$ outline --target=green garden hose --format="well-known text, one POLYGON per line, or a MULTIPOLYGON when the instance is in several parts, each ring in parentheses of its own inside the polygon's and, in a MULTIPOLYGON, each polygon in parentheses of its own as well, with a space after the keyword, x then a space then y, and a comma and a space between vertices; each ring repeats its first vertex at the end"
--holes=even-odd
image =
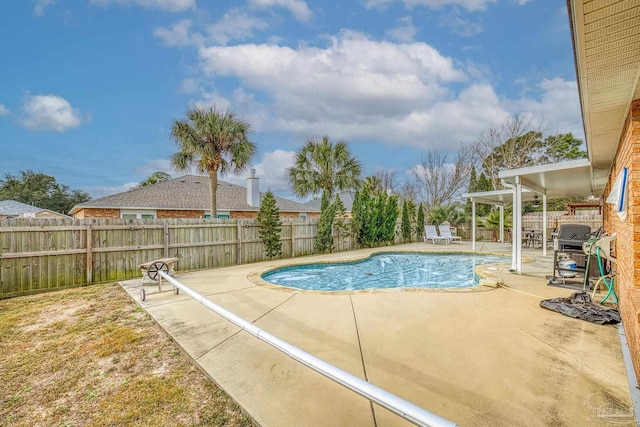
POLYGON ((613 303, 618 304, 618 297, 614 290, 614 286, 613 278, 614 274, 605 274, 601 256, 600 253, 601 249, 598 247, 596 253, 598 261, 598 265, 601 277, 600 278, 594 287, 593 297, 594 296, 600 282, 603 281, 607 287, 608 291, 604 298, 599 303, 604 303, 611 295, 614 299, 613 303))

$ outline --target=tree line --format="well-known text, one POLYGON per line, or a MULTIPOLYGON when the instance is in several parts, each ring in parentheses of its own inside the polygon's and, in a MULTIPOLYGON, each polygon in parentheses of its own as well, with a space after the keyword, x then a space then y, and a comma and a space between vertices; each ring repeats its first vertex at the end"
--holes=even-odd
MULTIPOLYGON (((298 197, 320 196, 322 201, 317 252, 332 251, 331 233, 341 228, 343 234, 350 233, 362 247, 391 243, 395 232, 400 232, 405 242, 422 235, 421 221, 461 223, 469 219, 469 207, 455 200, 463 192, 487 191, 501 188, 497 173, 502 170, 586 157, 586 153, 580 149, 582 142, 569 133, 544 136, 542 130, 524 115, 514 115, 503 123, 489 128, 480 134, 473 143, 461 144, 456 152, 451 155, 428 149, 418 165, 411 170, 411 178, 399 185, 397 173, 381 169, 371 176, 362 179, 362 165, 351 153, 345 140, 332 141, 328 136, 306 141, 296 154, 293 166, 288 169, 290 186, 298 197), (339 194, 345 191, 355 192, 349 228, 344 226, 347 216, 339 194), (395 231, 398 216, 402 219, 400 229, 395 231)), ((171 156, 171 164, 176 171, 195 169, 209 176, 211 217, 215 219, 217 212, 217 184, 219 175, 243 172, 248 168, 257 150, 256 144, 250 139, 251 125, 231 112, 210 108, 191 108, 183 119, 174 122, 170 134, 179 149, 171 156)), ((51 176, 26 170, 18 176, 6 174, 0 182, 0 199, 12 199, 66 214, 75 204, 89 200, 89 194, 58 183, 51 176)), ((157 172, 139 184, 144 186, 171 179, 167 172, 157 172)), ((489 215, 491 207, 481 206, 478 213, 482 216, 489 215)), ((271 207, 270 199, 273 195, 268 192, 262 206, 271 207)), ((268 223, 272 213, 262 217, 268 223)))
POLYGON ((89 194, 80 190, 72 190, 69 186, 58 183, 54 177, 40 172, 35 172, 31 170, 21 171, 16 175, 7 172, 0 180, 0 200, 12 200, 56 212, 66 214, 77 204, 90 200, 89 194))

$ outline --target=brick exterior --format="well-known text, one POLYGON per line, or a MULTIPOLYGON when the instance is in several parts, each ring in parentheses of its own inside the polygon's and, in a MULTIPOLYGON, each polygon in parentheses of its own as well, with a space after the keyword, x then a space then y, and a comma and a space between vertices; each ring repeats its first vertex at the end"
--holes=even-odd
POLYGON ((616 250, 617 264, 616 291, 620 299, 619 306, 633 360, 636 376, 640 379, 640 99, 632 102, 629 115, 626 120, 617 154, 611 169, 609 180, 604 192, 605 198, 609 195, 611 188, 617 177, 624 167, 628 168, 627 194, 628 202, 627 219, 621 222, 612 204, 605 203, 603 215, 605 231, 609 233, 617 232, 616 250))
MULTIPOLYGON (((230 214, 231 219, 256 219, 258 211, 231 211, 230 214)), ((296 219, 300 217, 300 212, 280 212, 281 219, 296 219)), ((319 212, 307 212, 307 218, 319 218, 320 214, 319 212)))
POLYGON ((44 210, 39 212, 35 213, 35 218, 38 219, 63 219, 68 218, 68 216, 51 211, 47 210, 44 210))
POLYGON ((258 211, 230 211, 230 218, 233 219, 255 219, 257 216, 258 211))
POLYGON ((159 219, 174 218, 178 218, 182 219, 187 218, 204 218, 205 212, 201 210, 156 210, 156 217, 159 219))
MULTIPOLYGON (((74 218, 81 219, 120 219, 120 209, 84 208, 78 211, 74 214, 74 218)), ((177 218, 203 218, 207 212, 200 210, 156 210, 156 216, 158 219, 177 218)), ((255 219, 257 216, 257 211, 230 211, 231 219, 255 219)), ((286 219, 294 218, 299 218, 299 212, 281 212, 281 218, 286 219)), ((307 218, 319 218, 320 213, 316 212, 309 212, 307 218)))
POLYGON ((91 208, 83 208, 73 214, 74 218, 81 219, 120 219, 120 209, 91 208))

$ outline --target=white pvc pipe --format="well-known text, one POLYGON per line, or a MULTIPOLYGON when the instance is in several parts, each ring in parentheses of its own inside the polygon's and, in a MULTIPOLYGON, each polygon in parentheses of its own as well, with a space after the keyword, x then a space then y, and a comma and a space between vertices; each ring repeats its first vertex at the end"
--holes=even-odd
POLYGON ((401 398, 332 365, 272 335, 253 324, 241 318, 233 313, 210 301, 160 269, 159 276, 212 311, 259 339, 288 355, 295 360, 364 397, 372 401, 416 425, 421 426, 438 427, 442 426, 451 427, 458 425, 401 398))

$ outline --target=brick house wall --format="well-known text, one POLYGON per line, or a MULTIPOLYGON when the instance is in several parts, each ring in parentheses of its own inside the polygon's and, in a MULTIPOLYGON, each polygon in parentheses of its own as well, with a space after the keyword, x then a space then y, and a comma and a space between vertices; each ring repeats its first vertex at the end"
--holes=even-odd
POLYGON ((624 167, 628 167, 627 194, 628 199, 627 208, 627 217, 625 221, 620 220, 612 204, 605 203, 603 215, 604 229, 607 233, 617 233, 616 246, 617 268, 617 275, 615 279, 615 287, 619 297, 619 306, 634 365, 636 376, 640 379, 640 99, 633 101, 627 117, 616 156, 611 169, 608 182, 604 193, 605 199, 609 194, 613 184, 624 167))
MULTIPOLYGON (((87 208, 83 208, 76 212, 73 216, 78 219, 120 219, 120 209, 87 208)), ((156 216, 158 219, 177 218, 187 219, 192 218, 204 218, 205 213, 209 213, 202 210, 156 210, 156 216)), ((257 211, 230 211, 231 219, 255 219, 257 216, 257 211)), ((299 212, 281 212, 281 218, 286 219, 295 218, 299 218, 299 212)), ((317 212, 309 212, 307 218, 319 218, 320 214, 317 212)))
POLYGON ((73 217, 79 219, 120 219, 120 209, 114 209, 92 208, 83 208, 73 214, 73 217))
MULTIPOLYGON (((230 214, 231 219, 253 219, 257 218, 258 211, 231 211, 230 214)), ((300 216, 300 212, 280 212, 280 219, 298 219, 300 216)), ((307 218, 319 218, 320 214, 319 212, 307 212, 307 218)))
POLYGON ((205 211, 201 210, 156 210, 156 216, 158 219, 175 218, 183 219, 196 218, 204 218, 205 211))
POLYGON ((38 219, 64 219, 68 218, 68 216, 51 211, 47 210, 42 210, 44 211, 36 212, 35 214, 35 218, 38 219))

